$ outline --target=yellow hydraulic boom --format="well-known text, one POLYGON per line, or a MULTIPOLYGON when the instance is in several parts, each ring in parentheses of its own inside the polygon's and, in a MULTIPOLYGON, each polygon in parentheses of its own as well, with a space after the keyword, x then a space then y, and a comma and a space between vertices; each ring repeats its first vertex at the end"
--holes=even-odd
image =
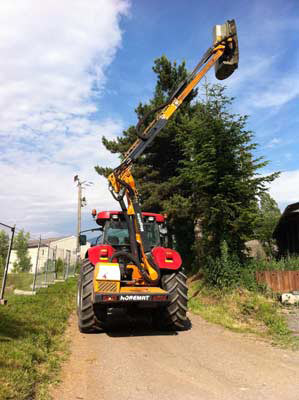
MULTIPOLYGON (((150 254, 151 249, 147 242, 143 227, 143 221, 139 199, 134 179, 131 173, 131 168, 134 162, 144 151, 166 124, 169 119, 184 101, 188 95, 195 87, 212 66, 215 66, 215 72, 216 78, 221 80, 229 77, 238 66, 239 53, 235 20, 231 20, 222 25, 216 25, 214 28, 213 46, 208 49, 200 61, 185 81, 181 83, 171 96, 167 102, 156 110, 157 114, 153 121, 146 127, 142 133, 138 132, 138 138, 129 149, 120 165, 108 176, 109 188, 113 196, 120 204, 125 216, 128 226, 130 241, 131 253, 126 255, 139 269, 145 281, 150 284, 156 284, 160 278, 159 269, 155 264, 150 254), (124 197, 126 197, 127 204, 125 204, 124 197)), ((119 256, 125 256, 123 252, 119 252, 119 256)), ((137 131, 140 124, 140 121, 137 126, 137 131)), ((117 257, 117 252, 113 257, 117 257)))

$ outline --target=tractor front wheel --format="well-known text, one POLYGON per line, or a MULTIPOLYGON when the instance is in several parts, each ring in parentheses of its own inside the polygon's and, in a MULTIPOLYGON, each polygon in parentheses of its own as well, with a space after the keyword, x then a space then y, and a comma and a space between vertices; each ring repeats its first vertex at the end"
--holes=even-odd
POLYGON ((169 293, 170 301, 169 305, 155 313, 154 318, 154 322, 156 326, 158 325, 163 328, 174 330, 183 330, 188 329, 187 307, 188 299, 188 289, 186 281, 187 279, 186 275, 183 272, 179 271, 180 272, 166 273, 163 274, 161 280, 162 284, 162 288, 166 290, 169 293))
POLYGON ((101 327, 101 324, 105 318, 104 312, 102 316, 101 314, 102 320, 100 319, 99 310, 95 313, 93 301, 93 283, 94 267, 87 258, 85 259, 82 265, 78 282, 77 305, 78 325, 80 332, 84 333, 88 333, 92 332, 101 327))

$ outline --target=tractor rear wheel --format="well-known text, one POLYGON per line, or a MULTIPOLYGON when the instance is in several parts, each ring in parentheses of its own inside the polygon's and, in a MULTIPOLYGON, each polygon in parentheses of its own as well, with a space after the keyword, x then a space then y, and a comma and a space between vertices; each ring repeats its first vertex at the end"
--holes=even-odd
POLYGON ((170 299, 170 304, 158 312, 158 317, 156 314, 153 319, 158 318, 158 320, 154 321, 157 326, 157 322, 160 326, 160 327, 172 330, 184 330, 188 328, 187 308, 188 298, 188 294, 187 296, 188 289, 186 281, 187 279, 186 275, 182 271, 164 274, 163 273, 161 280, 162 284, 162 288, 168 291, 170 299))
MULTIPOLYGON (((80 332, 85 333, 93 332, 97 328, 101 328, 101 322, 99 318, 99 312, 95 313, 93 301, 93 283, 94 267, 87 258, 85 259, 82 265, 78 282, 77 305, 78 325, 80 332)), ((103 317, 104 320, 104 314, 103 317)))

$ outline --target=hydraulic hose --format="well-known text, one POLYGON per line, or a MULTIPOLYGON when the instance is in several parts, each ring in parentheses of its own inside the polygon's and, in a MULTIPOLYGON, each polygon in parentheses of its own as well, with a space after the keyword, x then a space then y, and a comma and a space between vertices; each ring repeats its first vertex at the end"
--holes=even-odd
POLYGON ((147 137, 142 134, 140 129, 142 124, 144 123, 149 116, 161 110, 169 104, 170 102, 168 99, 166 102, 152 110, 148 111, 143 118, 139 120, 135 128, 136 130, 137 135, 141 140, 146 141, 147 139, 147 137))
POLYGON ((152 284, 156 284, 159 283, 160 279, 160 270, 158 266, 155 263, 151 256, 148 256, 147 258, 153 269, 157 272, 158 276, 157 279, 153 280, 148 273, 140 264, 136 257, 135 257, 130 253, 128 253, 124 251, 117 251, 109 258, 109 262, 111 262, 115 258, 123 257, 128 259, 134 263, 137 267, 145 281, 152 284))

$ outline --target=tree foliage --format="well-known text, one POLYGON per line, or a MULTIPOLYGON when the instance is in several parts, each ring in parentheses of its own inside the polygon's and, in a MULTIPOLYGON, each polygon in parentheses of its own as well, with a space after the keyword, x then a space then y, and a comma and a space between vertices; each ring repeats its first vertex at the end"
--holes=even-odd
POLYGON ((62 274, 64 270, 64 263, 63 259, 59 257, 56 262, 56 273, 58 274, 62 274))
POLYGON ((277 204, 273 198, 271 197, 269 193, 262 193, 260 197, 260 201, 256 229, 256 237, 262 244, 266 253, 270 257, 274 256, 275 251, 275 241, 272 236, 275 228, 281 215, 281 213, 277 204))
MULTIPOLYGON (((185 122, 190 120, 193 107, 190 102, 198 92, 192 91, 185 102, 169 121, 167 125, 159 134, 145 152, 143 156, 138 159, 134 166, 132 171, 142 198, 142 206, 144 211, 157 212, 167 211, 169 216, 168 225, 170 236, 176 234, 176 246, 187 262, 191 262, 193 255, 192 247, 194 242, 193 217, 189 215, 190 206, 188 197, 182 198, 182 187, 172 180, 178 175, 179 162, 184 157, 182 148, 177 138, 189 129, 185 122), (177 209, 175 200, 169 200, 176 196, 183 201, 177 209)), ((146 104, 140 103, 135 111, 138 119, 142 119, 147 113, 164 103, 180 81, 186 79, 187 73, 184 62, 179 65, 172 63, 164 56, 163 56, 154 62, 153 70, 157 76, 157 82, 153 98, 146 104)), ((103 136, 102 141, 106 148, 113 153, 120 154, 121 158, 136 139, 137 135, 135 126, 130 126, 122 135, 115 140, 108 140, 103 136)), ((111 169, 97 166, 96 171, 100 174, 106 176, 110 173, 111 169)), ((151 122, 153 115, 145 121, 144 126, 151 122)))
POLYGON ((233 115, 230 111, 233 99, 226 97, 224 86, 214 85, 206 88, 207 97, 205 102, 195 104, 193 117, 188 124, 192 126, 192 135, 184 133, 180 138, 184 153, 184 157, 180 164, 178 184, 187 184, 189 190, 188 197, 190 201, 192 210, 201 221, 202 231, 201 252, 204 256, 219 257, 222 241, 226 242, 229 252, 235 254, 241 261, 244 257, 245 241, 252 237, 256 222, 258 210, 257 196, 266 190, 266 184, 274 179, 276 174, 264 177, 258 174, 258 170, 268 164, 260 158, 255 160, 252 154, 257 145, 252 142, 253 134, 246 129, 247 116, 233 115))
POLYGON ((23 229, 15 236, 14 243, 14 250, 16 250, 17 257, 17 261, 14 264, 14 270, 18 272, 28 272, 30 269, 32 265, 31 264, 31 257, 29 256, 28 249, 28 242, 30 237, 30 233, 25 233, 23 229))
MULTIPOLYGON (((257 196, 266 190, 266 184, 275 178, 275 174, 266 177, 258 175, 258 170, 268 164, 261 159, 254 159, 252 153, 256 146, 252 141, 253 134, 245 129, 247 117, 230 113, 233 99, 226 97, 224 87, 217 85, 210 86, 206 85, 205 90, 206 96, 204 101, 198 99, 196 90, 193 90, 165 127, 133 167, 133 174, 136 179, 145 211, 159 212, 164 211, 169 214, 169 230, 176 235, 177 248, 189 266, 195 255, 201 259, 214 258, 221 256, 221 244, 225 241, 229 253, 233 253, 240 259, 244 256, 244 242, 252 236, 258 211, 257 196)), ((140 103, 135 111, 139 119, 143 118, 147 112, 164 103, 174 88, 188 75, 184 64, 172 63, 163 55, 154 62, 153 69, 157 76, 156 88, 152 99, 146 104, 140 103)), ((106 148, 113 153, 118 153, 122 157, 136 138, 136 128, 132 126, 115 140, 101 139, 106 148)), ((96 169, 99 174, 107 176, 109 169, 97 166, 96 169)), ((152 116, 145 122, 145 126, 152 121, 152 116)))

